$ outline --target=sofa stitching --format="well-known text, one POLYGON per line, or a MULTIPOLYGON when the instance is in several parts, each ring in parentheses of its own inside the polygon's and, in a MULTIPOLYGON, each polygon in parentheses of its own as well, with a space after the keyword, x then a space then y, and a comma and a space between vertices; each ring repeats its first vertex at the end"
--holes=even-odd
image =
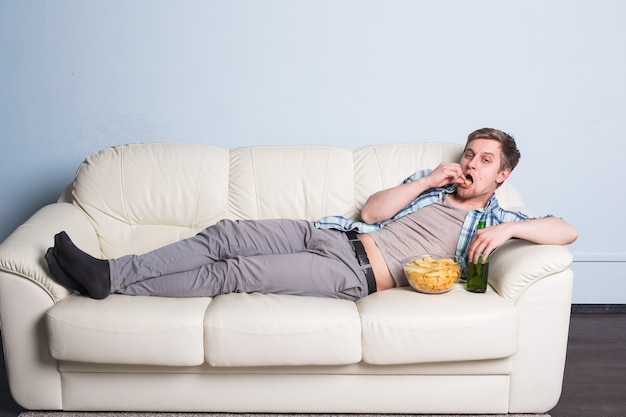
POLYGON ((199 205, 200 195, 202 187, 201 187, 203 175, 206 169, 207 163, 206 163, 208 156, 209 152, 209 148, 205 146, 205 151, 198 171, 198 175, 196 183, 196 188, 194 206, 191 221, 189 225, 192 229, 196 227, 197 216, 199 205))
POLYGON ((254 187, 254 193, 257 198, 255 199, 256 201, 256 218, 259 218, 261 209, 260 208, 260 199, 258 198, 259 194, 258 185, 258 179, 254 155, 253 148, 250 148, 249 151, 252 170, 252 174, 254 187))
POLYGON ((379 155, 377 147, 372 147, 373 154, 376 161, 376 166, 378 170, 379 176, 381 178, 382 188, 384 189, 387 187, 383 172, 381 168, 381 164, 379 155))
POLYGON ((357 198, 357 154, 358 148, 352 149, 352 190, 353 198, 352 203, 353 201, 352 213, 355 218, 360 218, 360 210, 357 206, 358 201, 357 198))
POLYGON ((328 147, 327 152, 326 163, 324 169, 325 174, 324 183, 324 188, 321 194, 323 196, 322 207, 324 213, 328 212, 328 201, 329 179, 329 168, 332 150, 332 148, 328 147))
POLYGON ((119 148, 120 154, 120 177, 121 195, 122 203, 124 214, 127 224, 131 225, 130 221, 130 217, 128 208, 128 204, 126 195, 125 178, 125 155, 126 147, 123 146, 119 148))

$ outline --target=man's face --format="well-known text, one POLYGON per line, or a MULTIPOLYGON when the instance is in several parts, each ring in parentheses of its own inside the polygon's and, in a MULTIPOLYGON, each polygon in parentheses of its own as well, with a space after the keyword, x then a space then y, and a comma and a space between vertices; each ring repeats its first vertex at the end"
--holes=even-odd
POLYGON ((464 183, 457 186, 457 194, 461 197, 467 199, 489 199, 499 184, 503 182, 511 174, 509 169, 502 171, 500 170, 501 162, 501 145, 498 141, 487 139, 475 139, 468 144, 466 149, 460 160, 460 165, 463 173, 467 178, 471 180, 471 184, 464 183))

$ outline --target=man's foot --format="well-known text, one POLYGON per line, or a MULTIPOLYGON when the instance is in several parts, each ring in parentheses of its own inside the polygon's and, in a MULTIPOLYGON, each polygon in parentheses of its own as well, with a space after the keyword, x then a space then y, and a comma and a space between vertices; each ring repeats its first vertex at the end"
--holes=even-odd
POLYGON ((54 250, 51 246, 47 251, 45 255, 46 260, 50 271, 54 279, 60 284, 70 290, 77 291, 82 294, 87 294, 87 291, 84 286, 77 281, 64 271, 58 263, 54 255, 54 250))
POLYGON ((110 270, 108 261, 93 257, 76 247, 69 237, 66 232, 61 232, 55 236, 54 256, 62 269, 70 276, 81 284, 92 298, 99 299, 103 299, 111 293, 110 270))

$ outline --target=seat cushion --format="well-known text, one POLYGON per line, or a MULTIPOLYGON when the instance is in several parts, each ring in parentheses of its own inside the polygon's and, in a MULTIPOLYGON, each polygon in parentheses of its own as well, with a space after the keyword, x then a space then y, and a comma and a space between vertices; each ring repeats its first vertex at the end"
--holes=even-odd
POLYGON ((84 296, 70 295, 50 309, 45 316, 50 340, 49 344, 52 357, 59 360, 107 364, 155 365, 174 366, 194 366, 204 364, 203 323, 205 312, 211 302, 211 298, 177 298, 126 296, 113 294, 103 300, 95 300, 84 296))
POLYGON ((206 360, 210 365, 227 367, 248 366, 340 365, 358 363, 361 359, 361 328, 359 316, 355 303, 351 301, 313 297, 253 293, 249 294, 233 293, 216 297, 207 311, 205 327, 206 360))
POLYGON ((470 293, 459 283, 452 290, 443 294, 424 294, 416 292, 409 287, 397 288, 374 294, 357 301, 362 320, 363 356, 364 362, 372 364, 398 364, 491 359, 508 357, 516 353, 518 338, 518 316, 513 304, 501 298, 490 286, 485 294, 470 293))
POLYGON ((513 304, 502 299, 490 287, 485 294, 469 293, 459 283, 451 292, 438 295, 421 294, 407 287, 389 290, 366 297, 356 302, 323 298, 265 294, 229 294, 213 298, 189 298, 137 297, 112 295, 103 300, 94 300, 83 296, 71 295, 50 309, 46 315, 51 355, 57 360, 106 364, 158 365, 167 366, 196 366, 206 362, 213 366, 229 367, 266 366, 343 365, 362 362, 378 365, 443 362, 506 358, 517 352, 518 316, 513 304))

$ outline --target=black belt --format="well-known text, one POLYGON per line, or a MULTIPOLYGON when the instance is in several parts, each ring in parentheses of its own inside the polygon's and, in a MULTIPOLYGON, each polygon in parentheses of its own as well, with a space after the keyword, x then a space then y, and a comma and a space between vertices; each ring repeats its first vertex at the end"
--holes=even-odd
POLYGON ((347 237, 355 252, 358 262, 364 272, 365 273, 368 287, 368 295, 376 292, 377 288, 373 270, 371 266, 362 242, 358 239, 356 231, 348 231, 344 233, 346 233, 347 237))

